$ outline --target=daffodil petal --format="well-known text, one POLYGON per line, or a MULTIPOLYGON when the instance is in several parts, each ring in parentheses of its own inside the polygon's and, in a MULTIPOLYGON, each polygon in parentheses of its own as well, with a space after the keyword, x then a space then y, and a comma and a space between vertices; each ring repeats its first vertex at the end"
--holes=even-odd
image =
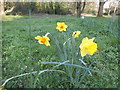
POLYGON ((84 50, 79 51, 81 52, 81 56, 83 57, 86 56, 87 52, 84 50))
POLYGON ((50 43, 48 42, 45 43, 46 46, 50 46, 50 43))
POLYGON ((40 40, 41 38, 41 36, 39 36, 35 37, 36 40, 40 40))
POLYGON ((42 37, 49 41, 50 39, 48 37, 44 36, 42 37))

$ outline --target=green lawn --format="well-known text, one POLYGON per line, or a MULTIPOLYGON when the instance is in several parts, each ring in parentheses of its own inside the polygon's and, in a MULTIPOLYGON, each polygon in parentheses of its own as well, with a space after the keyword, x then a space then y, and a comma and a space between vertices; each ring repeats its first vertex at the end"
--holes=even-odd
MULTIPOLYGON (((85 56, 85 59, 86 63, 92 61, 90 60, 94 59, 94 62, 93 67, 97 69, 97 70, 104 71, 104 72, 100 74, 101 73, 92 72, 93 76, 87 75, 79 86, 79 87, 84 88, 92 87, 93 88, 116 88, 118 85, 118 44, 118 24, 117 20, 113 21, 111 17, 104 17, 100 18, 92 17, 85 17, 85 19, 69 16, 51 16, 49 17, 36 17, 29 19, 30 18, 14 19, 6 19, 11 21, 3 21, 2 26, 2 51, 3 75, 3 79, 2 83, 7 79, 13 76, 29 72, 43 70, 51 67, 51 65, 41 65, 40 61, 41 62, 59 62, 59 58, 60 58, 57 52, 57 49, 54 43, 54 40, 51 39, 50 44, 51 42, 51 47, 46 47, 45 45, 41 45, 33 38, 39 35, 43 35, 47 33, 48 32, 52 32, 56 35, 61 32, 56 31, 56 23, 59 22, 64 22, 68 25, 70 29, 68 30, 79 30, 81 31, 81 35, 76 39, 77 43, 77 45, 81 45, 81 40, 85 37, 91 38, 95 37, 95 41, 98 45, 98 52, 94 54, 95 55, 89 57, 85 56)), ((9 81, 5 86, 5 88, 16 88, 20 87, 29 88, 42 88, 40 87, 47 88, 62 88, 75 87, 74 85, 70 83, 69 77, 64 74, 57 72, 46 72, 38 76, 39 75, 35 74, 29 75, 17 78, 14 79, 9 81), (38 81, 35 83, 36 79, 38 81)), ((62 37, 59 37, 58 41, 62 42, 62 37)), ((56 69, 62 69, 63 66, 62 66, 56 69)), ((52 38, 51 35, 50 38, 52 38)))

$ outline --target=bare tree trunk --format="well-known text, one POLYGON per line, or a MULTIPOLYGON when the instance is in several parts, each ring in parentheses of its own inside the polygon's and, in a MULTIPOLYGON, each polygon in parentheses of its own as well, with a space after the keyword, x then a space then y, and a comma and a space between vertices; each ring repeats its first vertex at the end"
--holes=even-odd
POLYGON ((76 6, 76 2, 72 2, 72 4, 71 2, 69 8, 71 6, 72 13, 73 17, 75 14, 76 6))
POLYGON ((83 8, 81 9, 81 13, 85 12, 84 11, 85 6, 86 4, 86 0, 84 0, 83 4, 83 8))
POLYGON ((104 16, 103 15, 103 10, 104 2, 99 2, 99 7, 97 16, 100 17, 104 16))
POLYGON ((99 3, 99 7, 97 17, 102 17, 103 15, 103 7, 106 1, 107 1, 109 0, 103 1, 105 0, 100 0, 99 3))
POLYGON ((83 4, 80 0, 80 2, 77 2, 77 17, 81 17, 81 15, 84 11, 85 6, 86 4, 86 0, 84 0, 83 4))
POLYGON ((77 2, 77 17, 80 17, 81 15, 81 2, 77 2))
POLYGON ((54 12, 53 2, 49 2, 49 6, 50 10, 49 8, 49 14, 55 13, 54 12))
POLYGON ((56 2, 55 5, 55 14, 61 14, 60 9, 60 7, 59 2, 56 2))
POLYGON ((117 7, 115 6, 114 10, 114 14, 116 14, 117 7))
POLYGON ((108 17, 110 15, 111 9, 109 9, 108 13, 108 17))
POLYGON ((108 11, 108 15, 110 15, 111 9, 111 7, 112 3, 110 2, 108 11))
POLYGON ((0 16, 1 16, 5 15, 4 8, 4 2, 2 1, 0 1, 0 16))
POLYGON ((12 12, 14 10, 15 6, 15 4, 12 8, 5 10, 5 9, 4 5, 6 4, 2 1, 4 0, 1 0, 0 3, 0 16, 3 16, 7 14, 8 13, 12 12))

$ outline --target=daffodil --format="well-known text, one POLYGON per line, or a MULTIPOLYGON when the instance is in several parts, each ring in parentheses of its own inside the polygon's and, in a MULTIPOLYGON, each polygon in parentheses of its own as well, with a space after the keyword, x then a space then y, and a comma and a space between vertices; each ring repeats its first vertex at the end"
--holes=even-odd
POLYGON ((66 29, 68 26, 63 22, 57 22, 57 25, 56 29, 58 29, 60 31, 66 31, 66 29))
POLYGON ((80 34, 82 32, 78 31, 74 31, 72 35, 74 38, 77 38, 80 34))
POLYGON ((97 50, 97 44, 94 42, 92 41, 96 38, 89 39, 86 37, 82 40, 82 44, 79 46, 80 48, 81 55, 82 57, 88 54, 91 55, 93 55, 97 50))
POLYGON ((41 44, 45 44, 46 46, 50 46, 49 40, 50 41, 49 37, 45 36, 40 37, 42 36, 38 36, 34 38, 37 40, 39 40, 37 41, 41 44))

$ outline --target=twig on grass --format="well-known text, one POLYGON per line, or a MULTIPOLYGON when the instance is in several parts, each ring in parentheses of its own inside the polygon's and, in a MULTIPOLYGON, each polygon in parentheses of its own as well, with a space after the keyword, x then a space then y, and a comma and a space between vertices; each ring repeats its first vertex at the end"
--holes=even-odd
MULTIPOLYGON (((14 76, 8 79, 1 85, 1 87, 4 87, 6 85, 7 82, 15 78, 20 77, 27 75, 38 73, 39 75, 42 74, 43 72, 46 72, 46 71, 54 71, 54 70, 51 70, 70 61, 66 61, 58 64, 59 64, 49 69, 46 69, 41 71, 34 71, 35 72, 25 73, 25 74, 21 74, 21 75, 14 76)), ((56 70, 55 71, 56 71, 56 70)))
MULTIPOLYGON (((74 64, 70 64, 67 63, 62 65, 65 65, 73 67, 77 67, 82 68, 88 70, 90 70, 96 72, 101 72, 96 70, 95 70, 87 68, 88 67, 84 67, 79 65, 74 64)), ((60 64, 62 62, 41 62, 41 64, 60 64)))

